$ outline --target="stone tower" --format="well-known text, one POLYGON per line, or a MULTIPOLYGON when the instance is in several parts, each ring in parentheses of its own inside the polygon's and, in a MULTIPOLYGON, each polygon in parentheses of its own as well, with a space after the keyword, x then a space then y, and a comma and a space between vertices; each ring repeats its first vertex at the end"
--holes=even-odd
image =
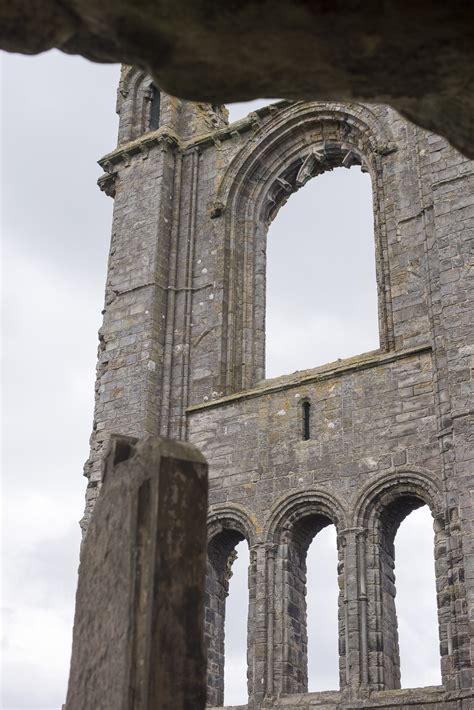
POLYGON ((160 92, 143 72, 126 66, 122 72, 118 96, 120 123, 118 147, 99 162, 105 171, 98 184, 115 202, 103 325, 101 329, 91 456, 85 468, 89 479, 85 526, 100 485, 101 460, 111 432, 139 436, 158 433, 197 444, 210 463, 209 553, 206 626, 208 642, 208 704, 223 706, 224 624, 229 562, 236 544, 245 538, 250 546, 248 644, 248 708, 453 708, 472 708, 474 636, 474 492, 471 388, 472 383, 473 299, 469 287, 469 242, 474 232, 473 164, 440 138, 415 127, 385 106, 333 103, 278 102, 229 125, 224 107, 181 101, 160 92), (266 228, 283 202, 310 179, 333 167, 359 165, 372 176, 380 340, 379 350, 273 380, 264 380, 266 228), (442 687, 401 691, 393 573, 394 537, 401 520, 424 503, 430 507, 434 521, 438 612, 442 687), (328 523, 335 523, 338 539, 340 692, 307 694, 305 555, 312 538, 328 523))

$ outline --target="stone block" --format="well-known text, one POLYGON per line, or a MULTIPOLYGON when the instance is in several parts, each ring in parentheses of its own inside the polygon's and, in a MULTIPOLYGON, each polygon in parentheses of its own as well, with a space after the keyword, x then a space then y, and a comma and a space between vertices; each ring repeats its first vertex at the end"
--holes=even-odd
POLYGON ((139 441, 130 437, 113 437, 106 459, 102 487, 83 546, 79 572, 71 665, 66 710, 201 710, 205 707, 204 593, 205 565, 206 560, 207 466, 205 459, 193 445, 150 436, 139 441))

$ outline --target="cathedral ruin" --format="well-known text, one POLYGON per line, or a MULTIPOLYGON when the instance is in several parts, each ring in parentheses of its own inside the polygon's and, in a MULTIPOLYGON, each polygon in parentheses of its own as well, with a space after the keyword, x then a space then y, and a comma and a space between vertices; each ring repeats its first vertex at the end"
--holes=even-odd
POLYGON ((472 432, 472 384, 473 300, 468 281, 474 222, 473 163, 442 139, 412 124, 386 106, 355 103, 280 101, 229 125, 225 107, 179 100, 160 91, 143 71, 124 66, 118 92, 119 146, 99 162, 104 171, 99 187, 115 199, 103 325, 100 330, 95 412, 90 458, 85 468, 89 481, 83 526, 87 527, 100 488, 104 456, 112 433, 141 438, 155 434, 195 444, 209 463, 208 559, 206 589, 207 705, 216 709, 223 706, 224 627, 229 561, 238 542, 245 539, 250 548, 248 642, 248 710, 264 708, 409 708, 466 710, 473 707, 474 602, 474 492, 472 432), (265 297, 266 235, 269 224, 289 196, 323 172, 339 167, 360 166, 372 180, 380 344, 377 351, 265 381, 265 297), (442 687, 401 690, 394 575, 394 538, 399 525, 410 512, 425 504, 432 510, 435 534, 434 550, 442 687), (307 693, 306 552, 313 538, 329 523, 336 526, 339 563, 339 692, 307 693))

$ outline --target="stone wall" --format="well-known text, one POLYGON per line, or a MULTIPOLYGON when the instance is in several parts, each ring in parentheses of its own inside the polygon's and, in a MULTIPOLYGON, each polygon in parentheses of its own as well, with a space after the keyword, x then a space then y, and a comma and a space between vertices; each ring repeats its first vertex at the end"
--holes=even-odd
POLYGON ((139 436, 156 433, 189 440, 201 449, 210 463, 209 559, 206 628, 209 662, 208 703, 223 703, 223 636, 228 576, 235 544, 245 538, 250 546, 248 646, 249 707, 403 707, 471 707, 474 585, 472 401, 472 297, 469 292, 469 246, 474 230, 473 164, 440 138, 411 125, 388 107, 333 103, 278 102, 228 126, 223 108, 185 102, 162 94, 160 128, 146 131, 149 78, 134 69, 124 69, 119 90, 119 147, 100 162, 106 172, 98 183, 115 201, 104 323, 100 335, 96 408, 91 456, 85 471, 90 477, 85 524, 100 486, 102 455, 111 432, 139 436), (269 223, 291 194, 317 175, 339 166, 359 166, 372 177, 380 334, 380 350, 273 380, 264 380, 266 232, 269 223), (442 689, 400 691, 397 622, 394 602, 393 541, 397 526, 415 507, 428 504, 434 521, 442 689), (305 564, 307 546, 322 527, 336 525, 339 555, 340 693, 307 695, 305 564), (303 435, 303 401, 311 403, 311 427, 307 441, 303 435))

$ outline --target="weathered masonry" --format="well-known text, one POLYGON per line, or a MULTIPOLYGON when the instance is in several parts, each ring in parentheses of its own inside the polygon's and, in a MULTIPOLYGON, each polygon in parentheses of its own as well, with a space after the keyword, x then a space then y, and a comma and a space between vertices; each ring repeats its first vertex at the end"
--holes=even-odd
POLYGON ((472 407, 473 296, 469 273, 469 251, 474 235, 474 165, 439 137, 416 128, 387 107, 332 103, 278 102, 229 125, 224 107, 184 102, 161 93, 141 71, 124 67, 118 92, 119 146, 99 162, 105 171, 98 183, 115 201, 104 319, 100 334, 94 427, 86 473, 90 479, 84 525, 88 521, 100 484, 101 461, 111 432, 140 437, 156 433, 197 444, 211 466, 206 631, 208 642, 208 705, 223 706, 224 625, 229 566, 236 543, 245 538, 250 546, 248 644, 248 708, 372 707, 473 708, 474 602, 474 493, 472 407), (379 350, 273 380, 264 380, 266 234, 269 223, 290 194, 326 170, 355 165, 370 173, 373 191, 380 342, 379 350), (393 540, 399 524, 415 507, 428 504, 434 520, 440 656, 442 686, 401 691, 393 575, 393 540), (307 548, 319 529, 334 523, 338 535, 340 692, 307 694, 305 560, 307 548))

